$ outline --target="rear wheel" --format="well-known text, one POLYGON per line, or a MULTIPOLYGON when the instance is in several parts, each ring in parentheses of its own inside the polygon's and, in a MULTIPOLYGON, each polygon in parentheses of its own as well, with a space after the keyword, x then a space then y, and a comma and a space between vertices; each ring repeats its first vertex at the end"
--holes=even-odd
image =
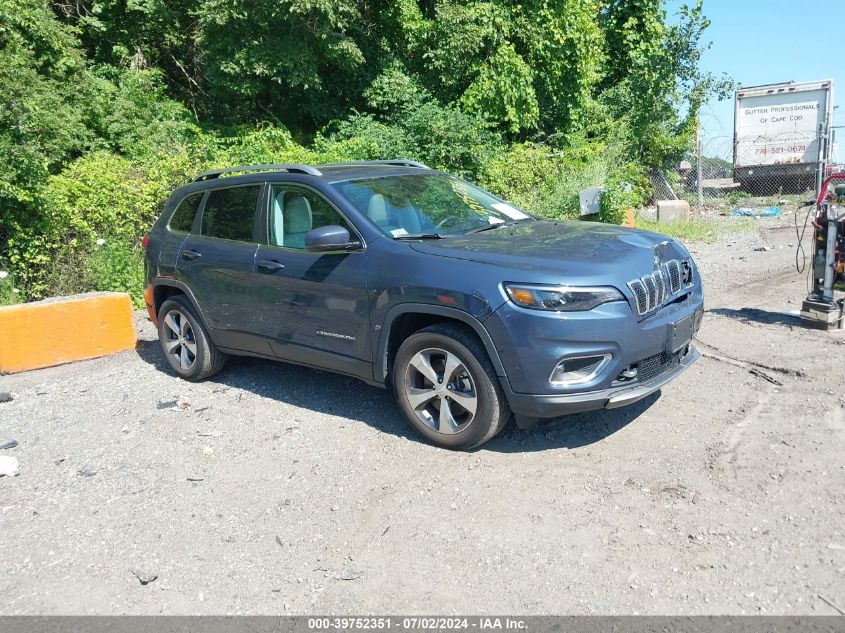
POLYGON ((161 348, 166 360, 176 374, 189 381, 200 381, 220 371, 225 361, 224 355, 218 351, 201 322, 196 316, 193 308, 185 298, 177 295, 165 301, 160 308, 158 315, 158 331, 161 348))
POLYGON ((511 413, 494 370, 485 350, 473 333, 463 327, 450 324, 436 324, 411 335, 400 346, 393 364, 392 380, 395 396, 407 420, 414 429, 433 444, 449 449, 468 449, 483 444, 502 430, 509 420, 511 413))

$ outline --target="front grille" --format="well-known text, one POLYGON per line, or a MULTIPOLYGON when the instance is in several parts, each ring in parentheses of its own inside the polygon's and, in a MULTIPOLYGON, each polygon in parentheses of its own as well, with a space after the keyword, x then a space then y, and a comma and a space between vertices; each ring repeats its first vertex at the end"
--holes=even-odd
POLYGON ((668 354, 665 352, 646 358, 640 362, 637 374, 637 378, 639 382, 646 382, 679 365, 688 348, 685 348, 673 354, 668 354))
POLYGON ((651 274, 629 281, 627 285, 631 290, 635 298, 638 315, 642 316, 662 306, 667 298, 681 291, 683 285, 691 285, 691 270, 687 261, 682 263, 677 260, 670 260, 651 274))

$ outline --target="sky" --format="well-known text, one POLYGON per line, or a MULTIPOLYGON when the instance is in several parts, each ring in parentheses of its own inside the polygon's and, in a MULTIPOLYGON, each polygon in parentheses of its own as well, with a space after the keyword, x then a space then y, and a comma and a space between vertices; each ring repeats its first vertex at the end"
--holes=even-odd
MULTIPOLYGON (((724 73, 744 86, 791 81, 801 82, 833 78, 835 87, 834 100, 838 94, 845 95, 845 41, 839 21, 845 5, 841 0, 703 0, 703 12, 712 22, 704 35, 704 40, 712 42, 711 48, 702 55, 701 68, 719 76, 724 73)), ((730 159, 733 130, 733 99, 720 102, 713 100, 704 106, 701 113, 702 141, 705 153, 730 159)), ((683 4, 693 4, 694 0, 668 0, 666 8, 668 23, 677 22, 677 8, 683 4)), ((845 125, 845 108, 835 108, 834 125, 845 125)), ((839 130, 838 135, 845 134, 845 130, 839 130)))

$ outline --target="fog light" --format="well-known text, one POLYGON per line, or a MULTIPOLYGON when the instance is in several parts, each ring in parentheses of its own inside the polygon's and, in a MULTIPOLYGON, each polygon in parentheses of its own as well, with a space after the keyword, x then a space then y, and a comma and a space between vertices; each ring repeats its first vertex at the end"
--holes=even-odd
POLYGON ((609 363, 613 356, 609 354, 569 358, 563 360, 558 363, 551 374, 549 381, 554 386, 568 386, 586 383, 594 379, 609 363))

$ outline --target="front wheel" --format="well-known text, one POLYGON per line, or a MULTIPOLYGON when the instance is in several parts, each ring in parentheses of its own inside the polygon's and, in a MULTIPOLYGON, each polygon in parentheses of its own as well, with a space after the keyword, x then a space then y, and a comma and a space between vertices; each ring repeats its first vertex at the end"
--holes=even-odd
POLYGON ((502 430, 510 419, 511 413, 495 372, 485 350, 473 333, 464 327, 450 324, 437 324, 423 329, 407 338, 400 347, 393 362, 392 381, 397 401, 410 425, 431 443, 449 449, 469 449, 483 444, 502 430))

